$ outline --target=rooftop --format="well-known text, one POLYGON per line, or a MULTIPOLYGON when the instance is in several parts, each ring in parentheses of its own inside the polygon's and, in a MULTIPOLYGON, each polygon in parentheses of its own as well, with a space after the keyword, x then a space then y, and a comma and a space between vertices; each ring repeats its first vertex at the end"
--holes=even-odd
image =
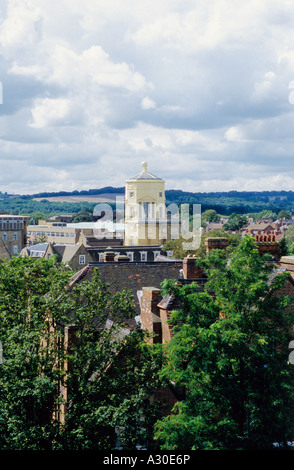
POLYGON ((132 180, 157 180, 162 181, 162 178, 160 178, 150 173, 147 169, 147 162, 142 162, 142 171, 131 179, 132 180))
POLYGON ((3 219, 7 219, 26 220, 30 220, 31 218, 30 216, 14 215, 9 214, 5 213, 0 213, 0 218, 3 219))

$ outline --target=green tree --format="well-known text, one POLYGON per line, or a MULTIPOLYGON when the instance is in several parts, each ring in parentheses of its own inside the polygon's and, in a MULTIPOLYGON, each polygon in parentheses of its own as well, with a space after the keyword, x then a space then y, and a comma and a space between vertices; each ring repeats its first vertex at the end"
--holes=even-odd
POLYGON ((173 293, 182 303, 181 309, 172 313, 173 337, 166 348, 166 364, 163 370, 164 377, 185 390, 185 398, 177 403, 172 414, 156 423, 156 438, 160 441, 162 449, 271 449, 274 442, 283 442, 285 446, 288 439, 293 439, 292 411, 293 403, 293 372, 288 362, 289 329, 293 324, 293 309, 289 309, 289 299, 276 293, 285 283, 286 273, 274 274, 273 268, 263 262, 267 257, 261 257, 252 238, 246 236, 231 256, 229 264, 224 251, 213 250, 202 263, 207 272, 208 280, 205 291, 200 292, 195 284, 180 286, 168 280, 163 285, 165 292, 173 293))
POLYGON ((0 450, 98 449, 114 448, 116 444, 116 429, 121 429, 121 443, 124 448, 130 448, 149 439, 157 408, 145 400, 157 379, 157 371, 160 364, 160 355, 154 356, 153 352, 146 344, 143 332, 136 330, 126 335, 121 323, 134 316, 133 300, 126 290, 111 296, 106 285, 100 281, 98 274, 95 270, 92 278, 69 287, 71 273, 54 260, 15 257, 0 262, 0 339, 3 349, 3 360, 0 366, 0 450), (70 325, 75 333, 73 348, 64 348, 65 328, 70 325), (67 410, 64 424, 59 419, 59 409, 64 404, 67 410), (66 389, 69 395, 66 400, 64 393, 66 389))
POLYGON ((58 385, 64 373, 62 369, 55 368, 55 364, 63 361, 62 350, 53 347, 56 335, 50 333, 52 321, 48 316, 48 310, 53 292, 58 292, 66 283, 68 278, 65 271, 55 272, 53 259, 48 262, 35 262, 29 258, 13 257, 10 261, 5 260, 0 262, 0 338, 3 349, 3 361, 0 367, 0 445, 1 450, 47 449, 56 436, 58 428, 58 422, 52 417, 57 398, 58 385))
POLYGON ((292 219, 292 216, 291 211, 285 210, 281 210, 278 214, 278 216, 277 214, 278 219, 282 219, 284 218, 288 220, 292 219))
POLYGON ((44 234, 45 235, 41 235, 37 237, 33 240, 33 245, 41 244, 43 243, 47 243, 48 239, 48 237, 44 234))
POLYGON ((163 245, 163 251, 172 251, 173 253, 173 257, 179 259, 183 259, 188 253, 188 251, 183 248, 183 243, 188 240, 185 240, 181 235, 178 239, 174 240, 170 240, 166 241, 163 245))
POLYGON ((279 242, 280 246, 280 256, 284 256, 288 255, 290 250, 288 249, 290 248, 287 243, 286 237, 284 235, 279 242))
POLYGON ((256 221, 262 218, 265 218, 272 219, 274 222, 277 218, 277 213, 273 211, 269 210, 264 210, 257 213, 249 214, 248 215, 249 217, 253 217, 255 221, 256 221))
POLYGON ((92 214, 88 213, 84 213, 80 214, 77 214, 74 218, 72 222, 74 223, 89 222, 93 221, 93 217, 92 214))
POLYGON ((294 226, 292 225, 290 225, 284 233, 282 240, 281 238, 282 247, 283 251, 282 250, 282 255, 293 255, 294 253, 294 226))
POLYGON ((202 221, 202 225, 203 225, 210 222, 217 222, 219 221, 221 216, 214 210, 210 209, 203 212, 201 216, 202 221))
POLYGON ((75 326, 77 330, 75 337, 75 345, 70 354, 71 371, 68 380, 70 406, 68 411, 65 438, 65 447, 70 450, 99 449, 115 449, 117 437, 114 429, 119 429, 119 439, 123 449, 135 449, 137 445, 150 444, 154 422, 158 416, 158 405, 150 403, 147 398, 159 384, 157 373, 161 365, 160 354, 154 352, 151 347, 147 346, 145 333, 138 329, 122 338, 121 322, 135 315, 133 300, 126 291, 118 292, 112 297, 106 286, 99 279, 97 270, 91 280, 76 286, 71 293, 71 299, 75 313, 75 326), (108 322, 111 326, 105 329, 104 325, 108 322))
POLYGON ((31 215, 32 221, 30 221, 34 224, 38 224, 39 220, 47 220, 47 216, 43 212, 37 211, 38 212, 33 212, 31 215))
POLYGON ((219 230, 215 229, 217 230, 211 230, 213 231, 203 233, 201 237, 201 242, 199 247, 195 252, 196 256, 202 259, 206 257, 206 249, 205 242, 206 238, 215 237, 227 238, 228 242, 227 253, 230 253, 236 249, 241 240, 241 234, 239 233, 234 234, 227 232, 223 230, 219 230))
POLYGON ((232 213, 229 217, 227 222, 223 225, 224 230, 228 230, 235 231, 240 229, 245 226, 248 222, 248 220, 246 216, 245 215, 241 215, 234 213, 232 213))

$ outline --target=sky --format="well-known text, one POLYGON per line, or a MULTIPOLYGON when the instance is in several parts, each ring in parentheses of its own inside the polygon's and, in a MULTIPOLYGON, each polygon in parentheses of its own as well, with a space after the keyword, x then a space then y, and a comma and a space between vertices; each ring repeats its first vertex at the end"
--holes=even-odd
POLYGON ((124 186, 125 180, 139 173, 142 161, 148 162, 148 171, 166 180, 166 189, 179 189, 192 192, 290 190, 294 189, 294 0, 145 0, 0 0, 0 79, 1 83, 0 126, 0 191, 15 194, 32 194, 44 191, 67 191, 124 186))

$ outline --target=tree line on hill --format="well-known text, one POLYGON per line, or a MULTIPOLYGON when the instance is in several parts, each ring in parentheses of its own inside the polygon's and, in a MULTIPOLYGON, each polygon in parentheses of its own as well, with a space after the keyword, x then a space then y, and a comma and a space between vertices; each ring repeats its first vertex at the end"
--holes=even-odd
MULTIPOLYGON (((257 213, 265 210, 269 210, 277 213, 282 210, 289 210, 294 213, 294 191, 271 191, 249 192, 241 191, 219 192, 204 193, 196 192, 190 192, 179 190, 166 190, 166 205, 175 204, 179 205, 184 204, 200 204, 203 212, 209 209, 213 209, 220 214, 225 215, 229 215, 232 213, 242 214, 257 213)), ((15 196, 0 193, 0 211, 6 211, 10 213, 21 214, 30 214, 38 211, 43 212, 48 215, 55 215, 58 213, 75 213, 88 211, 92 212, 96 204, 85 201, 76 203, 49 201, 46 199, 55 196, 69 196, 80 195, 87 196, 109 193, 123 195, 125 190, 123 187, 103 187, 105 188, 76 191, 44 192, 31 195, 21 195, 15 196), (34 200, 37 198, 45 198, 40 201, 34 200)), ((115 207, 113 203, 109 203, 111 207, 115 207)))

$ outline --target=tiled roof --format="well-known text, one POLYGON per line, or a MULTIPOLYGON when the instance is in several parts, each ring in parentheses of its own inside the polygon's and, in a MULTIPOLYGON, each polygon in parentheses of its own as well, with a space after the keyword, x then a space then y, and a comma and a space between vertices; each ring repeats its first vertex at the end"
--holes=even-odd
POLYGON ((250 230, 248 229, 257 230, 264 230, 269 227, 272 229, 274 228, 271 223, 258 223, 256 224, 252 224, 245 227, 244 226, 244 230, 250 230))

